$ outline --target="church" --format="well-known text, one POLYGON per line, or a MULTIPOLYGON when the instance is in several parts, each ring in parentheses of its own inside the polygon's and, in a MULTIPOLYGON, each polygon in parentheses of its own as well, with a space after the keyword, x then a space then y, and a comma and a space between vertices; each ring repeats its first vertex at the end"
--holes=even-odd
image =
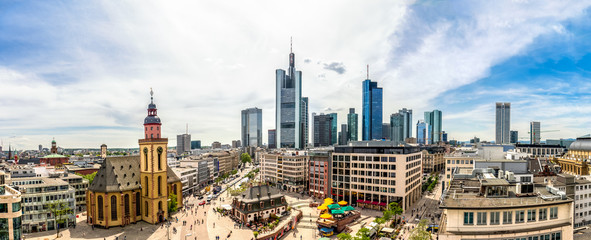
POLYGON ((147 108, 148 114, 144 121, 144 139, 139 139, 139 146, 140 152, 139 156, 113 157, 105 158, 92 183, 88 188, 86 195, 87 211, 87 222, 92 225, 106 228, 117 226, 123 226, 140 221, 144 221, 153 224, 161 222, 168 218, 168 199, 170 194, 175 194, 178 208, 182 206, 182 189, 181 180, 170 168, 167 164, 167 149, 168 139, 161 136, 162 125, 160 119, 157 115, 157 109, 153 99, 153 91, 150 91, 151 101, 147 108))

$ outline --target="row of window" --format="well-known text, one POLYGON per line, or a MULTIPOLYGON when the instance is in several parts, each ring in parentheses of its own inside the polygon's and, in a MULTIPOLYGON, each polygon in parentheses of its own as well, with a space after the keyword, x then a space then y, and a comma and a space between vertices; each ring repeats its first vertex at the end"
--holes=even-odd
POLYGON ((473 164, 473 160, 447 160, 447 164, 473 164))
MULTIPOLYGON (((541 208, 539 209, 528 209, 526 214, 526 210, 521 210, 515 211, 515 215, 513 215, 513 211, 502 211, 502 224, 513 224, 513 216, 515 216, 515 223, 525 223, 525 218, 527 215, 527 222, 543 221, 548 219, 548 208, 541 208), (536 219, 536 213, 538 214, 536 219)), ((500 224, 501 220, 501 212, 476 212, 476 225, 496 225, 500 224)), ((464 225, 474 225, 474 212, 464 212, 464 225)), ((549 215, 550 219, 554 219, 558 218, 558 207, 551 207, 549 215)))
MULTIPOLYGON (((500 238, 488 239, 491 240, 562 240, 561 236, 561 232, 554 232, 556 233, 551 233, 541 234, 529 236, 520 237, 512 238, 500 238)), ((468 240, 477 240, 475 239, 465 239, 468 240)))

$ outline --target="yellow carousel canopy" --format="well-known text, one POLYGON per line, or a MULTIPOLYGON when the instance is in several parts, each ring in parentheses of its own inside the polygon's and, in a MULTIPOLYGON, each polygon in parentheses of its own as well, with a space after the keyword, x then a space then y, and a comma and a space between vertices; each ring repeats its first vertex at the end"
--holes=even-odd
POLYGON ((341 201, 337 203, 342 206, 344 205, 347 205, 347 202, 345 201, 341 201))
POLYGON ((320 215, 320 218, 327 219, 333 218, 332 217, 332 215, 330 214, 325 213, 325 214, 320 215))
POLYGON ((329 208, 325 205, 320 205, 322 206, 318 206, 317 209, 320 210, 325 210, 329 208))

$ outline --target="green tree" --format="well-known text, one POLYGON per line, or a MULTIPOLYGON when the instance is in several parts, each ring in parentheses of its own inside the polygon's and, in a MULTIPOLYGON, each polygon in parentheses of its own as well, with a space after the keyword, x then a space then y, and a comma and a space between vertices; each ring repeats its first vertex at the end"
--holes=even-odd
POLYGON ((76 173, 76 175, 77 175, 81 176, 89 181, 89 184, 93 184, 92 183, 95 177, 97 172, 96 172, 89 174, 85 175, 76 173))
POLYGON ((56 234, 58 239, 60 230, 59 225, 67 221, 69 215, 74 213, 71 207, 67 204, 69 203, 62 200, 58 200, 47 204, 47 207, 54 218, 57 233, 56 234))
POLYGON ((338 234, 337 237, 338 240, 353 240, 353 237, 348 233, 343 233, 345 232, 338 234))
POLYGON ((388 209, 384 212, 384 218, 388 221, 392 219, 393 216, 396 221, 398 216, 398 215, 402 214, 403 210, 398 204, 397 202, 393 202, 388 205, 388 209))
POLYGON ((410 233, 410 240, 430 240, 431 238, 431 234, 426 230, 427 228, 427 221, 428 220, 424 219, 419 222, 419 223, 410 233))
POLYGON ((175 194, 171 193, 169 196, 168 207, 168 211, 169 213, 174 212, 178 211, 177 210, 178 205, 177 200, 177 196, 175 194))
POLYGON ((241 155, 241 159, 242 163, 250 163, 252 162, 251 157, 248 153, 242 153, 241 155))
POLYGON ((356 234, 355 240, 370 240, 370 238, 369 233, 370 235, 370 230, 364 227, 362 227, 356 234))
POLYGON ((235 169, 231 171, 231 175, 233 175, 237 174, 238 170, 235 169))

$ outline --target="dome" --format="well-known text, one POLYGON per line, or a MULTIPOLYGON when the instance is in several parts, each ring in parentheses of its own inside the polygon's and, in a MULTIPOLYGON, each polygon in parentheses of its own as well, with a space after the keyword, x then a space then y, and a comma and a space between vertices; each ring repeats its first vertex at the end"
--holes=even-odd
POLYGON ((107 147, 107 145, 106 144, 102 144, 101 147, 107 147))
POLYGON ((576 139, 576 141, 571 144, 569 148, 569 150, 587 151, 591 151, 591 135, 586 135, 576 139))
POLYGON ((156 109, 156 106, 153 102, 148 105, 148 109, 156 109))
POLYGON ((160 118, 157 116, 147 116, 144 121, 144 124, 152 124, 157 123, 155 124, 160 124, 161 122, 160 118))

